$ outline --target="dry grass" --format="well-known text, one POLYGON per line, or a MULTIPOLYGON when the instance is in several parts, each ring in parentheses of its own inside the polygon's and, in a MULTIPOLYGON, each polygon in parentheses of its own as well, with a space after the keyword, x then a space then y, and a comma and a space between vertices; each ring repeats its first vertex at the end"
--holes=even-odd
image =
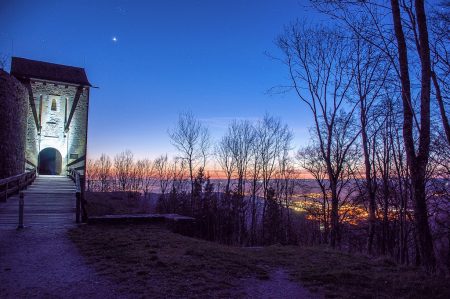
POLYGON ((236 294, 235 288, 239 283, 239 278, 251 277, 255 275, 266 277, 267 273, 265 268, 258 265, 258 261, 244 253, 238 248, 224 247, 216 244, 190 238, 169 232, 155 225, 99 226, 87 226, 70 231, 70 235, 72 239, 78 246, 81 252, 99 273, 106 275, 117 283, 121 291, 138 295, 146 294, 153 298, 166 297, 194 297, 199 295, 208 296, 228 297, 236 295, 242 296, 245 294, 236 294))
POLYGON ((288 271, 293 279, 303 283, 312 290, 318 290, 328 298, 450 298, 450 287, 447 281, 429 276, 412 268, 400 267, 387 260, 374 260, 361 256, 354 256, 323 248, 304 248, 288 246, 274 246, 263 248, 241 248, 224 246, 175 234, 155 225, 136 225, 102 226, 83 226, 70 231, 70 236, 86 259, 100 274, 105 275, 116 283, 120 291, 137 296, 164 297, 245 297, 244 284, 247 278, 255 277, 264 280, 269 278, 269 274, 273 269, 282 267, 288 271))
POLYGON ((128 192, 86 192, 86 199, 88 203, 87 208, 88 215, 93 216, 97 216, 121 214, 136 214, 149 213, 150 211, 149 201, 144 200, 138 193, 128 192))
POLYGON ((280 265, 290 269, 290 273, 294 279, 301 282, 310 289, 322 288, 327 298, 450 298, 450 285, 445 277, 433 276, 415 268, 397 265, 389 259, 375 259, 364 256, 353 255, 321 247, 299 248, 291 247, 271 246, 258 253, 264 261, 272 259, 271 264, 280 265))

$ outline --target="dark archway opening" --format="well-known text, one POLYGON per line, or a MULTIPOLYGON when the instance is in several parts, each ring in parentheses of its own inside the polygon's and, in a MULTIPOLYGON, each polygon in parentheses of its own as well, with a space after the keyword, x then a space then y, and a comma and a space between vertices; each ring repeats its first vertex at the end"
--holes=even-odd
POLYGON ((39 164, 38 168, 39 174, 46 175, 60 175, 62 170, 62 157, 59 151, 54 148, 46 148, 39 153, 39 164))

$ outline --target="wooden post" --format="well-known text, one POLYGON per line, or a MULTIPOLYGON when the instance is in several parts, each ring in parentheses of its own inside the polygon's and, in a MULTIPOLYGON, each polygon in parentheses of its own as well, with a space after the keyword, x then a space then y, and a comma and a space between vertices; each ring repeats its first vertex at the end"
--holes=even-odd
POLYGON ((23 223, 24 213, 24 193, 22 192, 20 192, 19 199, 19 218, 18 229, 23 229, 24 227, 23 223))
POLYGON ((85 179, 86 179, 84 175, 80 175, 80 179, 81 199, 81 210, 82 216, 81 214, 81 219, 83 223, 86 223, 88 219, 87 218, 86 204, 85 193, 85 186, 86 188, 85 179))
POLYGON ((81 202, 81 192, 77 191, 76 194, 76 223, 80 223, 80 218, 81 202))
POLYGON ((17 182, 17 194, 19 194, 21 189, 21 186, 22 176, 20 177, 19 178, 17 182))
POLYGON ((8 193, 9 186, 8 185, 8 181, 6 184, 5 194, 4 201, 6 202, 7 201, 8 193))

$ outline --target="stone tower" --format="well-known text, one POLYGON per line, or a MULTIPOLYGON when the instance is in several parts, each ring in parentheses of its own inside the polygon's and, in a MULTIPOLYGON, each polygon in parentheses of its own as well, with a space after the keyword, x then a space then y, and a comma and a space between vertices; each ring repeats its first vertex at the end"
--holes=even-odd
POLYGON ((65 175, 68 168, 77 169, 81 173, 85 175, 88 119, 89 93, 91 85, 88 80, 84 69, 81 68, 31 60, 17 57, 13 57, 11 63, 11 75, 17 78, 26 88, 29 104, 27 119, 25 150, 25 169, 36 168, 39 174, 48 174, 65 175))

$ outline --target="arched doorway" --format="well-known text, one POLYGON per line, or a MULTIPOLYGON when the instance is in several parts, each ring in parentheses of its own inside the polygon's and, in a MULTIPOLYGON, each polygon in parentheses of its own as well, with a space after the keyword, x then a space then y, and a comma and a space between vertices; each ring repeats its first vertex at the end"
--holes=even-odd
POLYGON ((62 157, 60 153, 57 149, 53 148, 44 148, 39 154, 39 164, 38 168, 39 174, 46 175, 60 175, 62 170, 62 157))

